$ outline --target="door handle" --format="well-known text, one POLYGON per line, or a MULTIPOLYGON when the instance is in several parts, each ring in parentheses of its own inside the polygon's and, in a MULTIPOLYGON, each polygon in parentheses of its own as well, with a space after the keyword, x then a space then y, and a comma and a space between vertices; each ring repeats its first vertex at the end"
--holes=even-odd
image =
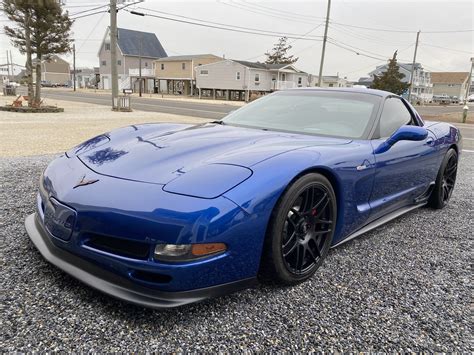
POLYGON ((431 138, 427 140, 425 144, 426 145, 430 146, 434 145, 434 139, 431 139, 431 138))

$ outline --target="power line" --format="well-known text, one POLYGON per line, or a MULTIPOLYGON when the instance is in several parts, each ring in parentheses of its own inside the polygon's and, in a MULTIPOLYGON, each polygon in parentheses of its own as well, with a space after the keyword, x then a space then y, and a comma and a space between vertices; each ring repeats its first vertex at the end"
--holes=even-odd
POLYGON ((271 12, 285 16, 291 16, 296 18, 299 17, 307 20, 326 19, 323 17, 318 17, 301 14, 297 13, 284 11, 276 9, 266 6, 262 5, 259 3, 252 3, 248 1, 244 0, 241 1, 246 4, 248 6, 255 8, 260 8, 266 11, 267 12, 271 12))
POLYGON ((221 4, 232 7, 237 8, 241 10, 257 14, 280 19, 288 21, 301 23, 312 24, 314 23, 314 21, 304 20, 297 18, 291 17, 293 16, 283 15, 271 14, 267 11, 255 9, 252 9, 242 5, 234 2, 230 3, 221 1, 221 4))
POLYGON ((426 46, 443 49, 448 50, 455 52, 470 54, 472 54, 472 52, 466 51, 450 48, 445 47, 436 45, 430 44, 424 42, 420 42, 421 47, 422 46, 426 46))
MULTIPOLYGON (((415 33, 418 31, 406 30, 388 29, 380 28, 376 28, 360 26, 356 25, 346 24, 334 21, 331 21, 332 24, 336 24, 342 26, 360 29, 374 31, 388 32, 403 33, 415 33)), ((462 29, 460 30, 446 30, 424 31, 421 32, 425 33, 457 33, 470 32, 474 32, 474 29, 462 29)))
POLYGON ((346 50, 354 53, 358 55, 374 59, 381 60, 379 61, 385 60, 382 58, 373 56, 365 54, 350 48, 344 46, 336 42, 334 42, 330 39, 328 39, 328 43, 332 44, 333 45, 346 50))
MULTIPOLYGON (((186 18, 190 20, 182 20, 178 18, 173 18, 165 16, 144 13, 143 15, 167 20, 177 22, 189 24, 204 27, 236 32, 254 34, 265 36, 274 37, 285 37, 293 39, 309 40, 314 41, 318 41, 320 36, 305 36, 301 34, 271 31, 245 27, 239 26, 230 25, 193 18, 177 15, 169 14, 176 17, 186 18)), ((144 8, 140 8, 140 9, 157 13, 161 13, 158 11, 144 8)), ((130 13, 138 14, 137 12, 132 11, 130 13)))
POLYGON ((108 7, 110 5, 106 4, 104 5, 103 5, 89 9, 80 11, 70 15, 71 16, 76 16, 76 15, 89 12, 100 9, 104 7, 108 7))
POLYGON ((339 32, 357 39, 361 39, 365 41, 371 41, 371 42, 383 45, 390 46, 406 45, 406 43, 387 43, 387 41, 381 38, 365 34, 354 32, 353 30, 347 29, 339 25, 332 24, 330 27, 338 32, 339 32))
POLYGON ((83 15, 72 18, 71 19, 71 20, 75 20, 86 17, 91 16, 102 13, 106 13, 108 11, 103 10, 101 11, 99 11, 88 14, 83 15))
MULTIPOLYGON (((392 57, 391 56, 387 56, 382 54, 373 52, 348 44, 334 38, 330 37, 331 40, 337 42, 337 44, 343 45, 350 48, 357 54, 362 54, 359 52, 365 52, 372 55, 376 56, 380 56, 386 58, 392 57)), ((409 60, 403 59, 398 59, 401 61, 405 61, 409 62, 409 60)), ((376 58, 375 58, 373 59, 378 59, 376 58)))
POLYGON ((100 18, 98 20, 95 25, 89 33, 86 38, 81 45, 77 51, 77 53, 82 53, 81 50, 85 44, 85 43, 89 41, 90 37, 100 23, 104 17, 106 13, 105 11, 100 18))

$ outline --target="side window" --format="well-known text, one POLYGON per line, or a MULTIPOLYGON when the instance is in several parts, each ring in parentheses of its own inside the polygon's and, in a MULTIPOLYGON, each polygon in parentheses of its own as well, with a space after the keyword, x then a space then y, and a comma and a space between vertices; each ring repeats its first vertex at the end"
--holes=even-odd
POLYGON ((403 125, 409 124, 412 120, 411 114, 400 99, 396 98, 388 98, 385 102, 379 124, 379 129, 380 137, 388 137, 392 135, 395 131, 403 125))

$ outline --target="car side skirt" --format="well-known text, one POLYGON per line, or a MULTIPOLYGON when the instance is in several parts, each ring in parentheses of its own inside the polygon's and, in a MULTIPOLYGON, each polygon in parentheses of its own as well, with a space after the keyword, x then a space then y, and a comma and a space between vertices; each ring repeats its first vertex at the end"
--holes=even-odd
POLYGON ((186 291, 172 292, 161 291, 150 289, 136 284, 131 281, 103 269, 90 262, 59 248, 52 243, 47 232, 38 220, 38 216, 35 213, 28 216, 25 221, 25 228, 30 238, 43 257, 49 262, 75 278, 89 286, 118 299, 146 307, 159 309, 176 307, 231 293, 238 290, 244 289, 257 284, 257 278, 250 278, 210 287, 186 291))
POLYGON ((334 248, 357 237, 378 227, 389 222, 390 221, 408 212, 426 205, 427 201, 414 205, 404 207, 388 214, 371 222, 345 238, 330 248, 334 248))

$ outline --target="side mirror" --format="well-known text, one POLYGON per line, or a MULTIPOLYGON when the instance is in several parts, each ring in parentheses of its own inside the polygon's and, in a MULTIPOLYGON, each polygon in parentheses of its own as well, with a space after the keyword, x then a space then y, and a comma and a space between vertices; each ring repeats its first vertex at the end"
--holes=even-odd
POLYGON ((383 142, 380 146, 375 149, 374 153, 377 154, 383 153, 389 150, 393 145, 399 141, 405 140, 414 141, 421 141, 427 138, 429 132, 425 128, 417 126, 405 125, 396 130, 385 142, 383 142))

